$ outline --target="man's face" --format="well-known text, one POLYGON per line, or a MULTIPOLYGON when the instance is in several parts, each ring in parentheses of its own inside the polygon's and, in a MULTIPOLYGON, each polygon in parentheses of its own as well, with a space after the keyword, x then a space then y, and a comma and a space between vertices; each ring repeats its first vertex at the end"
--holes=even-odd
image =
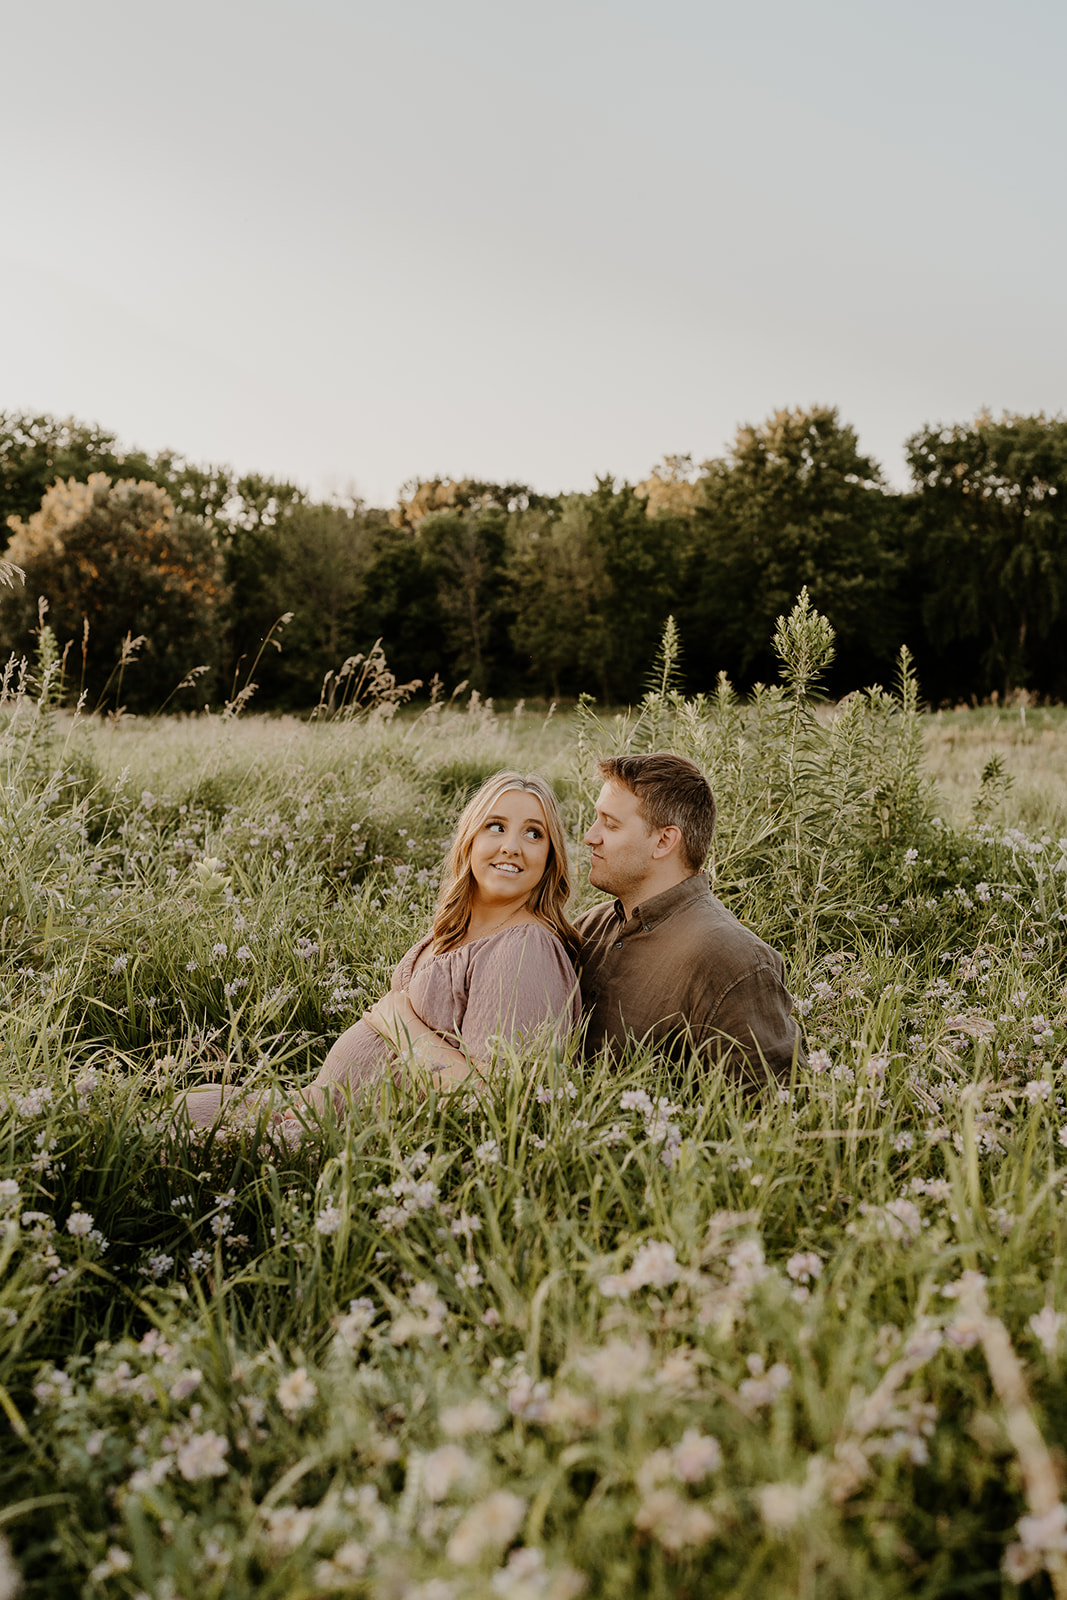
POLYGON ((640 901, 642 889, 655 870, 653 854, 659 835, 649 828, 640 813, 635 795, 624 786, 609 781, 603 786, 596 804, 596 819, 583 840, 591 849, 589 880, 593 886, 613 895, 629 907, 640 901))

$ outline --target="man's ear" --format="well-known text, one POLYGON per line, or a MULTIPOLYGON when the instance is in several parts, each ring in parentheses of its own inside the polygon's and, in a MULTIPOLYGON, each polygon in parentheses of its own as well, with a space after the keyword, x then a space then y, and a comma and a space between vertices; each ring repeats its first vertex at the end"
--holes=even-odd
POLYGON ((653 859, 664 859, 677 850, 681 842, 682 836, 681 829, 674 825, 669 825, 661 829, 652 852, 653 859))

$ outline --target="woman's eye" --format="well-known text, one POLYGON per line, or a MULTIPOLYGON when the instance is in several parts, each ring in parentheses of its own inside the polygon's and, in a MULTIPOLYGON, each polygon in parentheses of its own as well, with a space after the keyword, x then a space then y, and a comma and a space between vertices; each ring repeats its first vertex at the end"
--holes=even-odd
POLYGON ((486 824, 487 831, 494 832, 492 831, 503 832, 503 826, 500 822, 491 821, 486 824))
POLYGON ((543 837, 541 830, 534 828, 530 828, 526 830, 526 837, 530 838, 531 840, 538 841, 543 837))

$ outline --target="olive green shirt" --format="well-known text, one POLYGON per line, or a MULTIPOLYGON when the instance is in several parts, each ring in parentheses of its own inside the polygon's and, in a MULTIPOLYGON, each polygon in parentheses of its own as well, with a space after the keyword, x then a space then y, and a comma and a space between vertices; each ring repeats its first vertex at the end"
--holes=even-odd
POLYGON ((721 1059, 733 1074, 752 1084, 788 1075, 796 1058, 803 1062, 804 1053, 793 1017, 782 958, 747 928, 712 894, 706 875, 700 872, 636 907, 628 920, 620 902, 603 902, 576 919, 581 939, 580 980, 583 1011, 588 1020, 586 1051, 595 1052, 606 1044, 616 1051, 630 1038, 669 1048, 685 1042, 713 1059, 721 1059))

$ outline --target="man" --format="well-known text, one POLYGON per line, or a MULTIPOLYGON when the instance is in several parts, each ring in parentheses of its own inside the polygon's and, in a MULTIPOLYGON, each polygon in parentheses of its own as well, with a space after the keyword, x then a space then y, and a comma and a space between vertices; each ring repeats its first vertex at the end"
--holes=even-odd
POLYGON ((596 804, 596 819, 583 841, 591 848, 589 881, 616 898, 593 907, 577 919, 582 941, 581 994, 588 1022, 587 1049, 618 1048, 630 1037, 666 1048, 683 1040, 749 1083, 789 1074, 795 1058, 803 1056, 780 956, 739 922, 712 893, 702 867, 710 846, 716 810, 711 788, 697 765, 683 757, 665 752, 614 757, 597 763, 603 786, 596 804))

